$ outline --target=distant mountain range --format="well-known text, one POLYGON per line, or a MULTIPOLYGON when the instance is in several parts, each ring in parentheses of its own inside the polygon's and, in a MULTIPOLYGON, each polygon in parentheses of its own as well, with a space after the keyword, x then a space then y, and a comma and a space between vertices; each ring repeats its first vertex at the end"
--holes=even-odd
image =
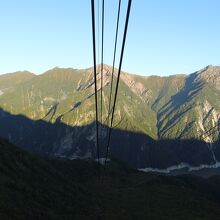
MULTIPOLYGON (((164 169, 171 166, 188 167, 193 166, 198 168, 206 165, 212 167, 219 166, 220 156, 219 136, 220 120, 220 66, 208 66, 203 69, 189 75, 174 75, 165 77, 155 76, 139 76, 123 72, 121 76, 114 126, 114 130, 111 145, 111 156, 124 160, 136 168, 155 168, 164 169)), ((1 125, 0 132, 1 136, 22 147, 32 151, 50 156, 73 158, 95 158, 95 128, 94 122, 95 116, 93 68, 84 69, 60 68, 56 67, 40 75, 35 75, 29 72, 18 72, 0 75, 0 121, 1 125)), ((104 65, 103 103, 103 117, 100 121, 106 123, 112 67, 104 65)), ((103 141, 102 156, 105 152, 106 128, 103 133, 103 141)), ((99 96, 100 101, 100 71, 96 74, 98 78, 99 96)), ((115 83, 116 75, 113 76, 115 83)))

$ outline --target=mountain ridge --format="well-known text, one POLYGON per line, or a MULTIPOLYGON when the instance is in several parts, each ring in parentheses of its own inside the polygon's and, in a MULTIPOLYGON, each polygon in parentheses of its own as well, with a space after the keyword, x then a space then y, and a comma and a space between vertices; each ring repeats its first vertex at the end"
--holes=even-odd
MULTIPOLYGON (((154 140, 186 140, 195 139, 200 141, 204 141, 207 145, 207 150, 215 154, 214 158, 219 158, 219 153, 217 144, 219 139, 220 99, 220 93, 217 82, 220 77, 220 67, 207 66, 201 70, 188 75, 175 75, 166 77, 152 76, 145 77, 122 72, 120 82, 115 114, 114 127, 126 131, 142 133, 154 140), (212 132, 208 131, 213 128, 212 132), (213 75, 215 79, 213 82, 213 75)), ((23 82, 13 85, 11 89, 0 96, 0 106, 4 111, 13 115, 17 115, 21 114, 34 121, 42 120, 55 125, 60 122, 71 127, 84 126, 94 123, 95 117, 93 67, 81 70, 69 68, 55 68, 47 71, 43 74, 35 76, 23 82)), ((104 123, 107 117, 109 94, 111 75, 111 67, 104 64, 103 79, 103 116, 102 120, 104 123)), ((74 133, 68 129, 60 137, 63 141, 59 147, 65 149, 75 149, 74 142, 74 136, 82 137, 80 133, 74 133)), ((100 100, 100 65, 97 69, 98 100, 100 100)), ((94 139, 89 130, 84 133, 84 138, 88 138, 93 143, 94 139)), ((113 88, 115 88, 117 69, 115 69, 113 88)), ((58 142, 47 148, 54 147, 54 155, 58 142)), ((146 144, 140 142, 138 148, 146 144)), ((84 148, 79 144, 78 148, 84 148)), ((106 131, 103 134, 105 139, 106 131)), ((212 163, 216 163, 215 159, 212 163)))
MULTIPOLYGON (((89 70, 93 72, 94 69, 93 66, 91 66, 84 68, 66 67, 54 66, 54 67, 47 69, 44 71, 38 74, 37 75, 34 71, 24 70, 18 70, 11 72, 5 72, 0 74, 0 76, 2 75, 14 73, 21 72, 28 72, 33 74, 37 76, 41 75, 51 70, 55 70, 58 69, 63 70, 67 69, 78 70, 85 71, 89 70)), ((190 74, 192 73, 186 74, 188 73, 177 73, 164 75, 156 74, 147 74, 145 75, 137 73, 134 73, 130 71, 124 71, 122 68, 122 72, 125 73, 136 76, 143 77, 155 77, 153 76, 160 77, 166 77, 182 75, 185 76, 190 74)), ((112 66, 108 64, 103 64, 103 68, 106 69, 112 69, 112 66)), ((203 69, 210 66, 214 67, 218 67, 220 66, 215 66, 210 64, 203 68, 201 69, 203 69)), ((99 69, 101 68, 101 64, 97 64, 97 69, 99 69)), ((117 67, 114 69, 118 71, 117 67)))

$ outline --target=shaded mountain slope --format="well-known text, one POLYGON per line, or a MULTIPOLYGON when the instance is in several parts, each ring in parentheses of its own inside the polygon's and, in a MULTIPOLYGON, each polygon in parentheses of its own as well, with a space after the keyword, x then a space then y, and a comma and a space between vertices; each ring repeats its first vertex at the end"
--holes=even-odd
MULTIPOLYGON (((21 115, 13 115, 2 110, 0 110, 0 124, 5 125, 0 127, 0 136, 8 139, 13 143, 25 149, 42 155, 46 155, 50 157, 55 157, 75 159, 80 158, 96 158, 95 123, 93 123, 83 126, 71 126, 59 121, 52 123, 41 120, 33 120, 21 115)), ((160 168, 165 168, 182 163, 186 163, 192 166, 198 166, 201 164, 214 164, 213 152, 204 141, 192 140, 158 140, 156 141, 142 132, 137 132, 115 128, 112 133, 111 146, 111 157, 116 158, 125 162, 135 168, 143 168, 147 167, 160 168)), ((215 152, 216 158, 220 158, 219 145, 216 141, 216 148, 215 152)), ((104 144, 101 148, 101 157, 104 157, 106 144, 104 141, 104 144)), ((106 135, 106 127, 103 127, 104 140, 107 140, 106 135)))
POLYGON ((32 155, 22 151, 13 146, 6 141, 0 140, 0 191, 1 195, 0 206, 0 217, 2 220, 9 219, 39 219, 43 220, 68 219, 122 219, 183 220, 187 219, 210 220, 218 219, 220 216, 220 192, 219 188, 220 180, 218 176, 207 179, 191 176, 168 177, 151 174, 147 174, 133 170, 120 163, 114 161, 108 164, 104 182, 100 184, 97 178, 97 164, 93 162, 76 160, 72 161, 58 160, 51 160, 32 155))

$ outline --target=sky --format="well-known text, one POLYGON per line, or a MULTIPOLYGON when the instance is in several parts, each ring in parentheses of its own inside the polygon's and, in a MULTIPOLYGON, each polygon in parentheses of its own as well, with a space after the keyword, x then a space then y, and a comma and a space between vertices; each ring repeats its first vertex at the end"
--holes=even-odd
MULTIPOLYGON (((180 73, 191 73, 200 69, 210 64, 215 65, 220 65, 220 0, 133 0, 132 4, 122 69, 129 72, 142 75, 168 75, 180 73)), ((27 70, 39 74, 56 66, 62 67, 85 68, 93 66, 92 41, 91 16, 90 0, 0 0, 0 74, 22 70, 27 70)), ((105 0, 105 21, 104 44, 104 63, 112 65, 118 0, 105 0)), ((128 0, 122 0, 122 11, 120 19, 120 26, 117 58, 116 67, 118 64, 127 4, 128 0)), ((100 19, 100 15, 96 14, 96 25, 100 19)), ((98 9, 98 0, 96 0, 96 9, 98 9)), ((96 47, 100 49, 100 42, 96 47)))

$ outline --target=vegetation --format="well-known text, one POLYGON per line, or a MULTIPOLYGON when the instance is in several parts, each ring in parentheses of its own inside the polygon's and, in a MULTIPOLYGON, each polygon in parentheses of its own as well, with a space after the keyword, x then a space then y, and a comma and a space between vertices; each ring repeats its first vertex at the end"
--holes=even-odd
MULTIPOLYGON (((159 168, 164 168, 181 163, 187 163, 191 165, 212 164, 216 162, 214 156, 220 161, 220 152, 218 136, 218 129, 220 94, 219 88, 220 72, 220 67, 208 66, 202 70, 189 75, 177 75, 166 77, 152 76, 148 77, 138 76, 122 72, 115 114, 114 125, 115 130, 111 144, 111 153, 114 157, 124 160, 134 167, 142 168, 147 166, 159 168), (213 132, 205 134, 214 127, 213 132)), ((0 95, 0 123, 5 125, 0 130, 0 136, 9 139, 13 143, 34 152, 52 156, 75 158, 95 157, 94 120, 95 118, 93 68, 81 70, 69 68, 55 68, 37 76, 27 72, 18 72, 0 76, 0 89, 4 93, 0 95)), ((104 65, 103 114, 102 122, 106 125, 109 96, 111 66, 104 65)), ((98 72, 98 79, 101 77, 98 72)), ((98 95, 100 101, 100 91, 98 95)), ((98 87, 101 85, 99 80, 98 87)), ((102 156, 105 153, 103 149, 102 156)), ((106 135, 106 131, 102 134, 106 135)))
POLYGON ((116 161, 109 163, 107 167, 103 182, 101 184, 97 177, 97 164, 91 161, 84 161, 76 160, 72 161, 60 160, 51 160, 32 155, 30 153, 24 152, 13 146, 6 141, 0 140, 0 193, 1 197, 0 204, 0 217, 2 220, 7 219, 45 219, 49 220, 56 219, 124 219, 179 220, 184 219, 212 220, 220 218, 220 191, 219 187, 220 179, 218 176, 207 179, 194 176, 179 176, 175 177, 161 176, 139 172, 127 167, 123 164, 116 161))
MULTIPOLYGON (((189 75, 175 75, 167 77, 161 77, 155 76, 145 77, 123 73, 121 79, 116 111, 115 124, 119 128, 131 131, 142 132, 154 139, 177 139, 175 138, 187 139, 194 138, 201 139, 205 138, 203 134, 212 127, 216 125, 220 107, 220 95, 218 83, 220 76, 220 67, 208 66, 202 70, 189 75)), ((83 70, 57 67, 48 71, 41 75, 37 76, 27 72, 18 72, 11 74, 7 74, 0 76, 0 88, 3 93, 0 97, 0 107, 6 111, 13 114, 22 114, 34 120, 42 119, 54 123, 58 120, 68 125, 87 125, 94 121, 94 95, 93 75, 92 68, 83 70)), ((104 79, 103 98, 104 102, 103 111, 103 117, 102 121, 105 122, 107 115, 109 96, 111 66, 104 65, 104 79)), ((211 139, 217 141, 217 131, 214 131, 211 139)), ((100 80, 97 85, 100 86, 100 80)))

